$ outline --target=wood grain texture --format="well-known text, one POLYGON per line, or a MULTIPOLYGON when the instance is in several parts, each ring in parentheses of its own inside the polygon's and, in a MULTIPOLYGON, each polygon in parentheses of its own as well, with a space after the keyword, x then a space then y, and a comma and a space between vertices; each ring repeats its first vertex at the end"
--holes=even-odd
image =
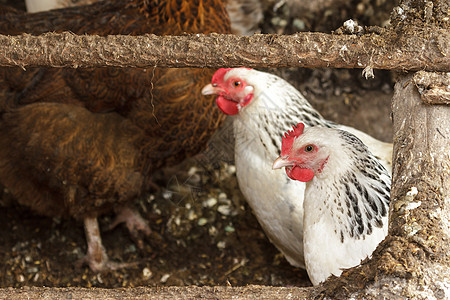
POLYGON ((421 70, 450 72, 450 33, 449 29, 430 28, 426 30, 418 27, 413 33, 400 35, 393 31, 381 30, 381 34, 370 33, 361 36, 353 35, 338 35, 307 32, 288 35, 256 34, 250 37, 218 34, 203 35, 199 34, 183 36, 159 36, 153 35, 129 36, 78 36, 67 32, 59 34, 49 33, 38 36, 29 35, 9 36, 0 36, 0 51, 6 55, 0 57, 0 65, 25 67, 38 66, 67 67, 75 68, 108 66, 149 68, 154 66, 165 67, 293 67, 318 67, 349 68, 403 70, 416 71, 421 70))

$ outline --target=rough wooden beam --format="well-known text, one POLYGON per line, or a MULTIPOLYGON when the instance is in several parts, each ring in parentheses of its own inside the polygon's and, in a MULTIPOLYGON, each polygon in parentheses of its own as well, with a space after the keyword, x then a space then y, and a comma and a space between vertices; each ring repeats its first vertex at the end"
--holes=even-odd
POLYGON ((250 285, 245 287, 225 287, 221 286, 215 287, 199 287, 195 286, 181 287, 161 287, 151 288, 147 287, 112 289, 88 288, 57 288, 35 287, 29 287, 17 289, 12 288, 0 289, 0 298, 13 300, 30 299, 99 299, 201 299, 278 299, 304 299, 308 298, 310 289, 306 288, 284 287, 271 287, 250 285))
POLYGON ((105 66, 128 67, 210 67, 215 68, 227 66, 232 67, 244 66, 249 67, 321 67, 344 68, 364 68, 367 74, 371 73, 372 69, 450 71, 450 30, 431 27, 426 29, 420 28, 402 34, 378 28, 371 28, 373 32, 363 35, 333 35, 321 33, 299 33, 288 36, 260 34, 251 37, 219 34, 204 35, 168 36, 161 37, 153 35, 135 36, 111 36, 105 37, 84 35, 80 36, 66 32, 61 34, 49 33, 38 36, 27 35, 9 36, 0 35, 0 65, 25 67, 38 66, 67 67, 98 67, 105 66))

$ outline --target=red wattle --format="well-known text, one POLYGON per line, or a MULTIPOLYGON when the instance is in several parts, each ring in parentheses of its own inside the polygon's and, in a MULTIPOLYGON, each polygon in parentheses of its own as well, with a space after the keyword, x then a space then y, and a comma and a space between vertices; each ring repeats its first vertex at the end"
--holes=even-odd
POLYGON ((236 102, 231 101, 227 99, 222 96, 218 96, 216 100, 216 102, 220 110, 224 113, 228 115, 236 115, 239 111, 238 107, 236 102))
POLYGON ((313 179, 314 175, 314 173, 311 169, 296 167, 298 166, 295 166, 290 169, 286 169, 286 172, 289 178, 303 182, 307 182, 313 179))

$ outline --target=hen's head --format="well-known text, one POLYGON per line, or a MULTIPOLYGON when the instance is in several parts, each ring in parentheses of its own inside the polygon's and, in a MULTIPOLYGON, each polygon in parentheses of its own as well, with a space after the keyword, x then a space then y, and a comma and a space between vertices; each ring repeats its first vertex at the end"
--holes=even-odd
POLYGON ((289 178, 303 182, 307 182, 313 179, 313 177, 321 173, 328 162, 330 154, 330 148, 327 139, 332 139, 332 137, 326 134, 329 130, 325 128, 313 127, 304 129, 304 123, 299 123, 293 130, 286 132, 283 138, 281 156, 273 163, 273 169, 278 169, 284 167, 289 178))
POLYGON ((202 94, 206 95, 217 94, 216 102, 221 111, 228 115, 235 115, 244 107, 250 103, 254 96, 253 92, 255 87, 249 85, 245 77, 251 69, 245 68, 221 68, 215 72, 212 78, 211 84, 206 85, 202 90, 202 94))

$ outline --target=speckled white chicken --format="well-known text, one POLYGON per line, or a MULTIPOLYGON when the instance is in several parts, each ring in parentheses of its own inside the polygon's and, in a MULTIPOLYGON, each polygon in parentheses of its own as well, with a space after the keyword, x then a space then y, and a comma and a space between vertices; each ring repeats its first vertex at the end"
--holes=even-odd
POLYGON ((212 83, 204 87, 203 94, 217 94, 216 103, 225 114, 232 115, 235 139, 235 160, 238 183, 242 192, 270 241, 284 254, 289 263, 295 266, 305 268, 303 246, 303 201, 305 186, 303 182, 290 180, 282 170, 272 170, 272 163, 280 154, 282 134, 291 128, 292 124, 302 122, 309 126, 319 126, 340 128, 356 135, 367 145, 372 153, 381 160, 385 167, 391 171, 392 144, 381 142, 354 128, 336 124, 323 118, 294 87, 280 77, 267 73, 245 68, 233 68, 231 69, 218 69, 212 79, 212 83))
POLYGON ((349 268, 357 265, 374 251, 376 246, 387 236, 391 178, 388 172, 356 136, 340 129, 319 127, 310 127, 304 130, 304 124, 300 123, 283 137, 281 155, 273 164, 274 170, 284 167, 289 178, 306 183, 304 202, 304 233, 303 238, 306 269, 313 284, 316 285, 324 281, 331 275, 339 276, 344 268, 349 268))

